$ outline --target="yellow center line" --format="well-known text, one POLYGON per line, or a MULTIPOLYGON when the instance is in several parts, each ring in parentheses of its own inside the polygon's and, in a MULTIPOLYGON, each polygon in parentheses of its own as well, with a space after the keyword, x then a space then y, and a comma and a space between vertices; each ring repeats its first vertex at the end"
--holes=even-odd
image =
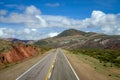
POLYGON ((57 49, 56 54, 51 64, 47 74, 45 80, 49 80, 49 79, 51 75, 52 70, 54 66, 55 61, 57 56, 58 51, 57 49))

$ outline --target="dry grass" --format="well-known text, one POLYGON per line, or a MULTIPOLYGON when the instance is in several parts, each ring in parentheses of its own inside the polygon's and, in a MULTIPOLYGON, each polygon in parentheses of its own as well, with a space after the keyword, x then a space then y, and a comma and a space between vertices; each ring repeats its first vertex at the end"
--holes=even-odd
POLYGON ((103 64, 99 63, 99 61, 97 59, 90 57, 86 55, 78 54, 72 54, 66 51, 64 51, 68 54, 66 54, 71 63, 75 69, 81 80, 120 80, 120 69, 115 67, 104 67, 103 64))

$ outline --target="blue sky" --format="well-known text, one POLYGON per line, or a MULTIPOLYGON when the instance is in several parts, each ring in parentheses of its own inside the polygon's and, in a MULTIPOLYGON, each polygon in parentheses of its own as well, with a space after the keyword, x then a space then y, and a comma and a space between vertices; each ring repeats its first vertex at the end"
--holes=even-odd
POLYGON ((3 38, 7 38, 9 37, 23 39, 33 39, 35 40, 54 36, 66 29, 73 28, 88 32, 90 31, 95 32, 103 33, 111 35, 120 35, 120 0, 105 0, 107 1, 101 0, 33 0, 35 1, 31 0, 0 0, 0 37, 3 38))

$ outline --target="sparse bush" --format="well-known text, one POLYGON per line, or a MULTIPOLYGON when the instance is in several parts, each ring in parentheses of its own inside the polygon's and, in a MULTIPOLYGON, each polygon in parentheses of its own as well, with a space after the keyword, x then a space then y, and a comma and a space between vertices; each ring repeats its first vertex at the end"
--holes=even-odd
POLYGON ((96 67, 93 68, 96 69, 96 67))
POLYGON ((87 60, 87 58, 84 59, 87 60))
MULTIPOLYGON (((100 63, 104 62, 103 63, 103 65, 106 66, 106 63, 110 62, 109 63, 111 64, 110 67, 114 66, 113 65, 113 64, 119 67, 120 67, 120 50, 115 50, 101 49, 75 49, 70 51, 74 52, 72 53, 75 54, 81 54, 79 53, 83 54, 88 55, 95 58, 99 60, 100 63)), ((87 59, 86 58, 86 60, 87 60, 87 59)))
POLYGON ((112 76, 110 73, 108 76, 112 76))

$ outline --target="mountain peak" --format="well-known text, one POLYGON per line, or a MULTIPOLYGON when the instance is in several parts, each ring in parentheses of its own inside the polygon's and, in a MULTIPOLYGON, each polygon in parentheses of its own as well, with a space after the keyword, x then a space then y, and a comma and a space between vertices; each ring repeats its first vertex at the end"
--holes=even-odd
POLYGON ((57 37, 63 37, 68 36, 81 35, 85 35, 86 33, 85 32, 74 29, 69 29, 67 30, 66 30, 59 34, 57 37))

